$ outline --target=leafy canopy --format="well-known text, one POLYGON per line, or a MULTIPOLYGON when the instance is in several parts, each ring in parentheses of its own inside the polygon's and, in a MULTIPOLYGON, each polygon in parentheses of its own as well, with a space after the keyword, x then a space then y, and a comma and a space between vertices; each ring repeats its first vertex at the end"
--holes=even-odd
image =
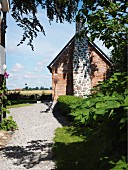
POLYGON ((108 48, 112 47, 113 49, 111 53, 114 64, 114 69, 121 72, 125 71, 126 73, 128 67, 127 64, 127 34, 128 30, 127 26, 128 24, 127 20, 128 16, 128 2, 125 0, 67 0, 21 0, 23 1, 15 0, 11 0, 12 12, 12 16, 17 23, 18 26, 24 30, 22 39, 18 45, 22 44, 26 40, 28 40, 28 45, 34 50, 33 44, 32 44, 34 37, 35 39, 40 31, 45 35, 45 31, 37 15, 39 10, 42 12, 42 16, 43 18, 43 13, 47 12, 47 17, 50 22, 54 20, 57 22, 63 23, 65 21, 71 22, 75 21, 79 22, 81 19, 85 32, 83 32, 90 35, 90 41, 94 41, 97 38, 103 41, 103 44, 108 48))
POLYGON ((11 1, 12 11, 12 16, 17 23, 17 25, 23 29, 24 30, 23 37, 18 45, 22 44, 27 38, 28 40, 28 44, 26 45, 30 45, 32 49, 34 49, 33 46, 32 41, 33 43, 33 38, 36 38, 38 33, 38 32, 42 32, 45 36, 45 32, 43 26, 40 22, 37 16, 39 9, 40 9, 42 13, 42 18, 45 11, 46 9, 47 13, 47 16, 50 22, 54 20, 55 18, 56 22, 60 22, 62 23, 65 19, 65 21, 72 22, 76 12, 79 0, 76 0, 75 2, 72 0, 69 1, 65 0, 57 0, 59 1, 53 0, 23 0, 21 1, 17 0, 13 0, 11 1))
POLYGON ((11 1, 12 11, 12 16, 20 27, 24 29, 23 37, 20 43, 21 44, 22 43, 28 38, 29 42, 27 43, 33 48, 32 42, 33 38, 37 37, 37 33, 42 32, 45 36, 45 31, 38 18, 37 15, 39 9, 44 13, 46 9, 48 20, 51 21, 56 20, 57 22, 61 22, 61 23, 65 21, 71 22, 76 20, 79 21, 81 17, 86 29, 86 33, 89 33, 91 37, 91 40, 98 38, 103 41, 103 42, 107 48, 113 46, 116 50, 119 46, 119 42, 122 46, 126 43, 127 21, 127 10, 128 2, 125 0, 89 0, 24 0, 20 1, 18 0, 13 0, 11 1))

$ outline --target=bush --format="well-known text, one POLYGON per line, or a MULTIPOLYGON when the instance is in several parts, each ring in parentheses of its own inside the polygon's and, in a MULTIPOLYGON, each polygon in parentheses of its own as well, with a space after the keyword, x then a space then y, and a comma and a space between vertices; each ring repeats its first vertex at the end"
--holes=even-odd
POLYGON ((75 120, 81 124, 91 124, 100 122, 106 120, 116 119, 117 116, 118 118, 119 123, 120 121, 120 126, 121 128, 122 124, 126 124, 127 118, 128 100, 128 90, 126 89, 127 79, 128 81, 128 76, 126 76, 126 73, 115 73, 110 79, 105 82, 102 83, 95 88, 95 93, 91 96, 85 99, 80 103, 77 103, 71 106, 72 110, 71 115, 74 116, 75 120))
POLYGON ((13 120, 12 116, 7 117, 9 118, 4 118, 0 124, 0 129, 8 131, 10 130, 14 130, 18 128, 17 123, 13 120))
POLYGON ((72 107, 70 106, 75 105, 82 102, 82 100, 84 99, 73 96, 67 95, 63 95, 65 96, 59 96, 58 100, 59 108, 64 116, 68 116, 72 111, 72 107))
MULTIPOLYGON (((95 153, 95 147, 93 147, 94 151, 93 156, 92 154, 92 159, 95 159, 95 156, 98 152, 99 160, 98 159, 99 165, 97 164, 92 165, 94 169, 102 169, 106 170, 110 169, 113 170, 117 169, 120 170, 128 168, 126 161, 127 153, 127 123, 128 117, 127 119, 128 101, 128 89, 126 89, 127 85, 128 79, 127 73, 115 73, 109 80, 103 82, 94 89, 94 93, 86 99, 81 99, 71 96, 67 96, 59 98, 61 109, 65 111, 66 114, 73 116, 77 126, 76 127, 81 129, 76 131, 77 135, 83 135, 88 136, 89 145, 90 145, 90 141, 98 147, 95 153), (83 129, 87 130, 86 135, 83 129), (111 165, 111 167, 107 168, 108 165, 111 165)), ((84 163, 86 159, 88 164, 88 168, 92 163, 90 159, 90 163, 85 155, 83 162, 80 163, 84 163)), ((88 147, 84 146, 83 145, 83 149, 85 149, 85 152, 88 153, 88 147)), ((74 163, 77 161, 73 159, 74 163)), ((86 169, 90 169, 85 167, 84 167, 86 169)), ((79 150, 78 151, 79 154, 79 150)))
POLYGON ((10 93, 7 95, 8 101, 9 99, 12 105, 15 104, 30 103, 35 103, 38 101, 36 100, 47 101, 45 100, 50 101, 52 100, 52 95, 50 94, 45 95, 47 94, 39 94, 41 95, 37 94, 29 95, 24 95, 19 92, 18 93, 16 92, 14 93, 10 93))

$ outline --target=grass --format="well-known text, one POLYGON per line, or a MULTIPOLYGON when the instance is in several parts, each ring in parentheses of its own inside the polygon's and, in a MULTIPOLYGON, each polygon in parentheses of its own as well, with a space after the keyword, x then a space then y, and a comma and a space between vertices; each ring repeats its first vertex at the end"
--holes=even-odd
POLYGON ((28 106, 32 106, 32 104, 17 104, 13 105, 7 106, 7 109, 13 108, 24 107, 28 106))
MULTIPOLYGON (((114 166, 109 163, 110 159, 110 158, 107 157, 107 150, 109 149, 104 148, 104 142, 102 136, 99 136, 94 129, 89 129, 91 128, 80 130, 79 132, 79 129, 74 127, 65 127, 61 128, 58 128, 55 133, 55 137, 54 140, 55 142, 53 148, 53 152, 54 160, 56 164, 56 170, 109 170, 114 166), (103 150, 106 149, 106 155, 103 155, 103 150)), ((108 138, 108 142, 110 142, 109 140, 108 138)))
POLYGON ((79 142, 83 142, 84 141, 84 137, 82 136, 73 135, 72 132, 72 130, 74 130, 73 126, 69 127, 71 128, 64 126, 66 127, 60 128, 58 128, 56 129, 54 141, 56 142, 68 144, 68 143, 79 142))
POLYGON ((29 100, 23 99, 20 99, 16 100, 10 100, 11 104, 11 105, 24 104, 28 104, 37 103, 37 100, 29 100))
POLYGON ((84 169, 91 170, 96 170, 94 166, 94 168, 89 166, 88 163, 93 161, 94 165, 98 158, 98 154, 96 160, 93 160, 94 155, 94 152, 90 147, 87 140, 86 136, 81 135, 77 135, 74 127, 64 127, 62 128, 58 128, 55 133, 55 137, 54 139, 55 143, 53 149, 53 154, 55 159, 56 165, 56 169, 61 170, 86 170, 84 169))

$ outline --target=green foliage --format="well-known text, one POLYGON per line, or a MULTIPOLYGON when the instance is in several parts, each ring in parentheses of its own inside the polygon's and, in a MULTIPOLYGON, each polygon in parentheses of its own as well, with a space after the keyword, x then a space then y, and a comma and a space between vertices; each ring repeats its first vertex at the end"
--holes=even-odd
POLYGON ((127 25, 125 25, 127 22, 127 9, 128 3, 125 1, 124 0, 120 1, 114 0, 116 1, 103 0, 105 1, 98 1, 98 2, 94 0, 90 1, 85 1, 83 0, 83 5, 79 11, 78 16, 78 20, 80 16, 81 17, 84 18, 84 23, 86 23, 86 31, 90 33, 91 33, 91 39, 93 40, 96 38, 98 38, 104 42, 105 46, 109 48, 112 46, 115 48, 119 46, 119 44, 126 42, 126 39, 127 25))
POLYGON ((118 72, 119 73, 114 73, 114 75, 113 75, 107 80, 103 82, 101 82, 93 89, 94 93, 95 91, 97 92, 99 91, 105 95, 106 94, 112 95, 112 94, 114 91, 120 94, 123 94, 125 91, 127 86, 128 78, 127 73, 125 72, 122 73, 118 72))
POLYGON ((38 33, 41 32, 45 35, 45 32, 42 24, 37 16, 39 9, 42 10, 42 18, 44 13, 46 9, 48 19, 50 22, 54 20, 62 22, 66 21, 70 22, 75 21, 75 18, 78 23, 81 19, 82 24, 85 29, 85 34, 89 33, 90 37, 90 41, 94 41, 97 38, 102 41, 107 48, 113 47, 111 52, 112 58, 114 62, 113 66, 114 70, 121 71, 121 72, 126 71, 128 67, 127 64, 127 34, 128 30, 127 23, 128 14, 127 12, 128 2, 125 0, 107 0, 97 1, 93 0, 89 1, 83 0, 61 0, 57 1, 51 0, 32 0, 28 2, 28 0, 21 1, 17 0, 11 0, 12 12, 12 16, 17 23, 18 26, 24 30, 23 37, 19 44, 22 44, 28 38, 28 46, 29 44, 33 50, 33 45, 32 43, 34 38, 36 38, 38 33))
POLYGON ((128 76, 126 76, 126 73, 116 73, 108 80, 100 84, 94 89, 95 91, 95 93, 91 96, 81 102, 71 106, 69 106, 75 110, 72 110, 71 115, 74 116, 76 121, 83 124, 88 124, 88 123, 92 124, 92 122, 97 122, 102 120, 103 118, 104 117, 108 119, 111 119, 116 117, 117 115, 118 119, 120 117, 120 122, 123 123, 123 120, 125 124, 127 120, 127 114, 126 112, 128 108, 128 90, 126 89, 127 85, 128 76), (120 115, 121 112, 121 116, 118 115, 120 115))
POLYGON ((81 98, 76 97, 68 95, 64 96, 66 95, 62 96, 59 96, 58 100, 59 104, 59 108, 60 108, 63 114, 64 115, 66 116, 67 114, 68 116, 71 111, 72 110, 71 105, 76 105, 76 104, 81 102, 83 99, 81 98))
POLYGON ((28 106, 32 106, 32 104, 13 104, 15 105, 7 106, 8 109, 13 108, 24 107, 28 106))
POLYGON ((16 24, 24 30, 23 37, 19 44, 18 45, 22 44, 27 38, 28 40, 28 44, 26 45, 30 45, 33 51, 34 48, 32 43, 34 38, 36 38, 38 33, 41 32, 45 35, 44 27, 43 26, 39 20, 38 16, 37 18, 38 11, 39 9, 42 10, 42 18, 46 9, 47 15, 47 16, 50 22, 54 20, 54 18, 57 22, 60 21, 61 23, 65 20, 69 22, 70 22, 73 20, 75 13, 77 9, 77 4, 79 0, 76 0, 75 2, 72 0, 71 1, 65 0, 53 1, 55 0, 32 0, 30 1, 26 0, 22 1, 17 0, 13 0, 11 1, 12 11, 12 16, 17 23, 19 24, 16 24))
POLYGON ((7 117, 9 118, 4 118, 0 124, 0 129, 8 131, 10 130, 14 130, 18 128, 17 124, 16 123, 13 119, 12 116, 7 117))
MULTIPOLYGON (((127 83, 128 77, 126 73, 115 73, 110 79, 102 83, 95 88, 92 95, 87 98, 82 100, 80 98, 80 102, 74 102, 67 104, 70 109, 70 115, 74 116, 74 119, 76 123, 76 130, 73 132, 70 128, 69 133, 77 135, 81 137, 81 135, 85 137, 85 141, 81 143, 69 144, 69 143, 65 145, 63 140, 66 140, 66 138, 63 138, 63 134, 60 133, 60 144, 56 143, 55 146, 56 146, 55 153, 57 154, 57 167, 60 167, 60 169, 64 169, 62 167, 67 164, 67 169, 98 169, 102 169, 106 170, 111 169, 113 170, 118 169, 127 169, 128 166, 125 159, 127 154, 126 152, 127 134, 127 125, 128 117, 127 119, 128 101, 128 94, 127 83), (62 157, 58 157, 58 153, 62 152, 71 156, 70 160, 71 164, 70 166, 67 158, 62 157), (77 159, 69 153, 71 152, 73 155, 77 155, 77 159), (77 154, 74 150, 78 147, 77 154), (86 152, 81 154, 81 153, 82 149, 86 152), (93 159, 93 166, 91 163, 93 159), (88 153, 88 157, 86 154, 84 153, 88 153), (77 166, 75 165, 77 161, 77 166)), ((65 106, 66 108, 66 103, 64 100, 65 106)), ((68 95, 67 98, 68 101, 68 95)))
POLYGON ((7 91, 6 86, 6 78, 4 78, 2 86, 0 90, 0 112, 1 118, 5 112, 5 114, 8 113, 9 115, 10 111, 6 108, 6 105, 10 105, 10 101, 7 100, 7 94, 6 96, 7 91))
POLYGON ((90 41, 94 41, 97 38, 102 41, 104 45, 108 48, 112 47, 111 55, 114 62, 113 66, 114 70, 123 72, 127 70, 128 66, 127 65, 127 34, 128 30, 127 23, 128 14, 127 12, 128 2, 124 0, 120 0, 108 1, 110 0, 96 1, 95 0, 87 1, 83 0, 83 4, 79 10, 76 18, 78 22, 82 19, 82 23, 85 28, 85 34, 90 33, 90 38, 89 36, 90 41))
MULTIPOLYGON (((108 134, 106 134, 107 130, 103 129, 102 133, 99 133, 99 131, 97 131, 97 127, 93 128, 93 129, 86 127, 87 128, 81 127, 76 127, 70 126, 72 127, 66 127, 58 128, 55 133, 55 136, 54 140, 55 142, 53 148, 53 154, 56 164, 56 168, 54 169, 61 170, 65 170, 69 169, 74 170, 79 170, 77 169, 83 170, 87 169, 94 170, 111 170, 109 169, 115 170, 116 166, 121 170, 124 168, 124 170, 127 169, 126 157, 122 155, 120 159, 120 157, 117 148, 115 145, 117 141, 116 140, 114 144, 113 142, 112 144, 113 140, 111 142, 112 136, 110 135, 113 135, 115 131, 108 134), (106 149, 106 144, 108 144, 107 147, 106 149)), ((118 147, 122 147, 121 145, 118 147)))
POLYGON ((54 142, 55 140, 55 142, 59 142, 67 144, 69 143, 80 142, 84 141, 84 136, 79 136, 72 133, 73 130, 74 132, 74 127, 73 126, 69 127, 66 127, 66 126, 62 128, 57 128, 55 132, 54 142))
POLYGON ((115 165, 114 167, 109 170, 127 170, 128 168, 128 164, 126 162, 126 157, 124 156, 122 156, 122 159, 121 159, 117 162, 116 163, 112 161, 109 162, 110 164, 115 165))
POLYGON ((6 108, 6 105, 11 105, 10 101, 8 101, 7 97, 6 93, 7 95, 6 81, 6 77, 7 79, 9 75, 6 71, 6 69, 4 69, 4 76, 3 83, 0 90, 0 121, 1 119, 0 125, 0 129, 7 130, 7 131, 9 130, 13 130, 17 129, 17 125, 15 121, 13 120, 12 116, 8 116, 10 117, 6 118, 7 114, 6 116, 7 112, 9 115, 10 111, 6 108))

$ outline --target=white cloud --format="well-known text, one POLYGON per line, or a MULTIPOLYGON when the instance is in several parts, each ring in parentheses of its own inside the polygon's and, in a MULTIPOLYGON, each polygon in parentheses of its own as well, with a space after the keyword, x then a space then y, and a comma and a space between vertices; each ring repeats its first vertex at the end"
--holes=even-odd
POLYGON ((44 64, 44 62, 40 61, 36 63, 38 64, 37 65, 34 69, 34 71, 35 71, 39 72, 43 70, 44 64))
POLYGON ((29 79, 34 79, 38 77, 38 75, 36 75, 30 72, 26 73, 23 77, 29 79))
POLYGON ((38 13, 38 14, 46 32, 46 36, 40 33, 38 37, 34 40, 33 45, 34 43, 34 52, 32 51, 30 47, 26 45, 28 43, 24 43, 23 45, 17 47, 17 45, 22 37, 22 29, 19 29, 15 22, 13 20, 9 13, 8 16, 8 27, 6 37, 7 43, 6 41, 7 61, 8 70, 10 75, 8 81, 8 88, 12 89, 15 88, 23 88, 25 87, 25 83, 29 83, 29 87, 42 87, 40 86, 49 87, 51 86, 52 75, 48 72, 47 66, 56 56, 67 43, 74 34, 74 23, 73 25, 69 24, 66 22, 63 24, 57 24, 53 21, 51 26, 45 14, 42 17, 42 13, 38 13))
POLYGON ((18 63, 16 63, 14 67, 12 69, 13 72, 17 72, 24 68, 24 66, 22 64, 18 63))

